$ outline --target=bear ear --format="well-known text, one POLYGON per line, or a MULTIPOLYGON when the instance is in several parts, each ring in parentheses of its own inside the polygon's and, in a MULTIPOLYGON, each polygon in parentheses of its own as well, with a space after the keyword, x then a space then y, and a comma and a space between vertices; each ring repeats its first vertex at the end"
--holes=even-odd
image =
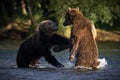
POLYGON ((69 8, 68 6, 68 10, 71 10, 70 6, 69 8))
POLYGON ((79 12, 79 7, 77 7, 76 8, 79 12))

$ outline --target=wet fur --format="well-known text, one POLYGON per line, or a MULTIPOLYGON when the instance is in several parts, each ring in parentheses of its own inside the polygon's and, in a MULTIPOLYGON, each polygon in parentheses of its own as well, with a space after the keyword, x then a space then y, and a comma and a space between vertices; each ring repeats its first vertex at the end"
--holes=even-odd
MULTIPOLYGON (((60 46, 58 45, 69 45, 69 39, 66 38, 56 33, 54 33, 56 29, 56 26, 52 24, 53 27, 51 27, 48 23, 46 26, 46 23, 41 23, 40 27, 39 25, 39 30, 37 31, 33 34, 23 41, 23 42, 20 46, 18 50, 17 56, 16 59, 17 66, 20 68, 27 68, 31 66, 36 66, 34 65, 39 64, 39 61, 38 60, 42 57, 44 57, 47 62, 58 68, 61 67, 63 67, 63 65, 51 54, 50 49, 52 46, 56 45, 60 46), (48 31, 52 32, 51 34, 47 34, 49 33, 48 31), (47 29, 49 26, 49 30, 47 29)), ((50 21, 46 22, 49 23, 49 22, 50 21)))
POLYGON ((75 65, 78 66, 80 66, 91 67, 95 69, 98 65, 99 64, 98 59, 98 50, 95 39, 96 37, 96 30, 94 26, 95 25, 90 24, 92 23, 88 21, 79 10, 78 8, 69 8, 65 16, 65 20, 64 23, 65 27, 67 25, 71 25, 71 24, 73 25, 71 33, 71 45, 70 49, 71 55, 70 53, 69 59, 70 61, 74 61, 73 60, 76 54, 76 59, 77 57, 75 65))

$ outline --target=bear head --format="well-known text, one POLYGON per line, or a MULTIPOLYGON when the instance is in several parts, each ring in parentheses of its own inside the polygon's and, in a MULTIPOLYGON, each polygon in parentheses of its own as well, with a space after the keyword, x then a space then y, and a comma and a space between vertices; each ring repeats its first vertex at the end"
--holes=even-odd
POLYGON ((46 20, 42 21, 39 25, 39 31, 41 31, 41 30, 45 33, 47 34, 45 35, 51 36, 54 32, 58 30, 58 24, 50 20, 46 20))
POLYGON ((65 20, 63 24, 65 26, 73 24, 73 21, 77 20, 77 18, 78 20, 80 16, 79 15, 79 14, 83 15, 79 10, 78 6, 77 8, 68 8, 68 9, 65 16, 65 20))

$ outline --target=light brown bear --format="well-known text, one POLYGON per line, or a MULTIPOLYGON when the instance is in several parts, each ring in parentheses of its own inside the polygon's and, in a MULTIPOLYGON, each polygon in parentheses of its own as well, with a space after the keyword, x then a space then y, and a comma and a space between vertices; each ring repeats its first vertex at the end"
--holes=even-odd
POLYGON ((68 8, 68 10, 65 16, 65 20, 63 24, 65 26, 73 24, 71 25, 73 25, 71 33, 70 44, 70 51, 71 53, 69 57, 69 61, 73 61, 76 54, 76 61, 75 66, 84 66, 84 67, 96 69, 99 64, 98 57, 98 50, 95 39, 96 37, 96 30, 94 26, 94 24, 93 24, 85 18, 81 12, 80 13, 79 8, 68 8))
POLYGON ((60 46, 62 46, 62 48, 60 48, 61 49, 56 51, 58 51, 62 50, 68 48, 66 47, 64 48, 63 44, 64 45, 68 46, 69 44, 69 39, 65 38, 65 37, 60 35, 56 33, 55 33, 58 29, 57 25, 52 21, 50 20, 44 20, 46 21, 42 21, 39 26, 39 29, 33 34, 23 41, 23 42, 20 46, 17 54, 16 61, 18 67, 21 68, 36 67, 38 66, 36 65, 40 63, 39 62, 38 60, 42 57, 44 57, 47 62, 58 68, 65 66, 63 65, 51 54, 50 49, 52 46, 57 45, 59 49, 59 47, 60 46))

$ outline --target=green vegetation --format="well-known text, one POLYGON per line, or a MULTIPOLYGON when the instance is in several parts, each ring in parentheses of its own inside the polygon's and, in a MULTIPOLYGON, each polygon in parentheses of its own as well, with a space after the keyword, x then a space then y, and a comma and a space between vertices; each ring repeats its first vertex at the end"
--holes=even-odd
POLYGON ((59 22, 60 29, 59 31, 60 33, 64 33, 68 28, 64 28, 62 24, 63 24, 64 16, 66 11, 68 7, 79 7, 83 14, 85 16, 90 20, 96 25, 96 27, 107 30, 116 30, 114 29, 120 30, 120 26, 119 28, 120 22, 120 1, 118 0, 0 0, 0 30, 1 30, 7 26, 9 24, 13 23, 17 23, 19 26, 16 27, 25 27, 30 28, 29 31, 30 32, 34 32, 34 31, 36 27, 39 23, 41 21, 46 19, 50 19, 54 21, 59 22))

